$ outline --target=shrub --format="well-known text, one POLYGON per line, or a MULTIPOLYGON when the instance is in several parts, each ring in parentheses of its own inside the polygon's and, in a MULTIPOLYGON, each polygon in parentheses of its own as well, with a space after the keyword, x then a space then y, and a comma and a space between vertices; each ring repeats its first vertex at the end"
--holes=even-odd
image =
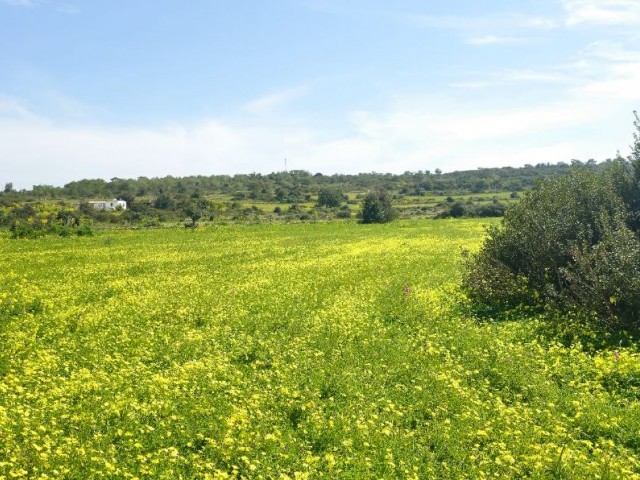
POLYGON ((347 196, 341 192, 336 189, 328 188, 321 188, 318 194, 317 206, 323 207, 321 206, 332 208, 338 207, 347 200, 347 196))
POLYGON ((506 205, 502 203, 498 202, 494 202, 488 205, 480 205, 474 209, 473 216, 478 217, 499 217, 503 216, 506 210, 506 205))
MULTIPOLYGON (((487 238, 478 253, 466 257, 463 287, 475 304, 497 308, 510 308, 520 305, 547 307, 565 314, 579 312, 586 318, 595 318, 608 324, 637 327, 640 309, 640 241, 638 237, 640 161, 632 156, 627 160, 619 158, 600 173, 590 169, 575 170, 565 177, 545 181, 523 196, 521 201, 508 209, 500 225, 489 229, 487 238)), ((640 150, 637 140, 635 149, 640 150)))
POLYGON ((16 220, 9 226, 10 236, 12 239, 23 238, 37 238, 43 235, 45 233, 40 230, 34 228, 29 224, 22 221, 16 220))
POLYGON ((360 214, 361 223, 387 223, 397 218, 397 212, 393 209, 390 196, 385 190, 378 190, 367 193, 364 197, 360 214))
POLYGON ((506 209, 506 205, 497 201, 495 201, 490 204, 483 204, 477 205, 472 202, 463 203, 458 201, 458 202, 443 204, 439 205, 444 209, 434 217, 437 218, 450 218, 473 217, 499 217, 503 216, 506 209))
POLYGON ((78 236, 92 236, 93 234, 93 230, 90 225, 84 224, 74 229, 74 233, 78 236))
POLYGON ((465 216, 467 212, 467 208, 463 203, 459 202, 454 202, 449 210, 449 214, 451 217, 458 218, 465 216))
POLYGON ((339 210, 336 216, 339 219, 347 219, 351 218, 351 214, 350 210, 346 209, 342 209, 340 210, 339 210))
POLYGON ((172 209, 175 205, 175 201, 169 196, 165 194, 160 194, 153 203, 153 207, 157 209, 166 210, 172 209))
POLYGON ((564 299, 568 307, 582 308, 597 315, 601 319, 617 319, 626 325, 637 325, 640 317, 640 244, 637 235, 633 233, 623 221, 619 220, 612 225, 605 225, 602 240, 594 245, 587 244, 573 248, 571 262, 561 271, 569 286, 564 299))

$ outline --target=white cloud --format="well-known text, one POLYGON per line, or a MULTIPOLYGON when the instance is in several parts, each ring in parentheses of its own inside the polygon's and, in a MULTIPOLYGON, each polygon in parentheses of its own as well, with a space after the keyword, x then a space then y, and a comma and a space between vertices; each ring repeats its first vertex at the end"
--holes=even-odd
POLYGON ((4 117, 15 119, 36 121, 41 118, 29 108, 25 103, 18 99, 12 97, 0 95, 0 120, 4 117))
POLYGON ((42 0, 0 0, 0 3, 2 3, 14 6, 25 7, 34 7, 39 5, 44 1, 42 0))
POLYGON ((353 118, 358 132, 371 139, 384 139, 393 145, 448 145, 453 149, 478 142, 509 140, 515 137, 535 135, 559 128, 574 127, 592 118, 595 113, 595 108, 576 102, 551 104, 532 108, 504 107, 485 110, 470 105, 466 107, 460 103, 449 103, 450 111, 445 113, 437 104, 413 98, 411 102, 398 105, 391 110, 382 114, 378 113, 360 113, 353 118))
POLYGON ((606 77, 589 83, 576 89, 577 92, 583 95, 587 95, 596 96, 602 98, 607 97, 613 100, 614 99, 627 101, 632 109, 633 103, 640 101, 640 89, 638 88, 640 84, 640 62, 634 63, 617 64, 611 67, 606 77))
POLYGON ((472 37, 466 40, 466 43, 472 45, 484 46, 485 45, 515 45, 527 43, 531 40, 526 38, 520 37, 510 37, 490 35, 482 35, 484 36, 472 37))
POLYGON ((583 75, 589 78, 588 82, 584 81, 574 87, 573 91, 575 94, 589 97, 625 101, 633 108, 633 102, 640 102, 640 52, 636 50, 631 50, 619 43, 611 41, 598 41, 592 43, 585 48, 581 55, 583 75))
POLYGON ((636 0, 563 0, 563 6, 567 14, 566 23, 569 26, 584 24, 627 25, 635 25, 640 24, 640 3, 636 0))
POLYGON ((548 30, 553 29, 558 27, 558 21, 547 17, 527 17, 523 23, 524 26, 527 26, 532 28, 544 30, 548 30))
POLYGON ((479 89, 486 88, 494 86, 494 82, 485 81, 481 81, 476 80, 472 81, 465 81, 453 82, 449 84, 449 87, 457 89, 479 89))
POLYGON ((558 22, 554 18, 508 13, 495 13, 482 16, 444 15, 412 14, 390 14, 391 17, 410 25, 426 28, 456 30, 466 32, 506 31, 520 34, 523 30, 531 30, 535 31, 552 29, 558 26, 558 22))
POLYGON ((472 79, 453 82, 449 84, 449 87, 462 90, 499 88, 512 87, 525 84, 528 88, 532 89, 541 85, 573 85, 580 81, 580 77, 575 70, 580 68, 585 69, 587 65, 581 65, 572 64, 570 68, 566 66, 536 70, 528 69, 522 70, 506 69, 483 73, 476 73, 472 79))
POLYGON ((63 126, 27 117, 0 119, 0 183, 11 181, 19 188, 28 188, 34 184, 61 184, 83 178, 204 175, 278 171, 283 168, 283 158, 288 158, 289 168, 328 173, 355 173, 364 171, 397 172, 441 168, 445 171, 530 163, 568 161, 573 158, 608 158, 629 143, 628 132, 623 128, 630 124, 630 113, 625 102, 610 99, 606 91, 576 92, 572 101, 529 107, 523 106, 497 106, 489 111, 460 100, 409 97, 390 106, 386 110, 354 112, 350 117, 350 128, 328 137, 322 125, 292 125, 259 116, 249 116, 240 122, 221 119, 204 120, 196 124, 130 129, 94 126, 63 126), (595 129, 599 135, 588 135, 595 129))
POLYGON ((244 105, 243 111, 253 114, 263 114, 272 113, 273 111, 302 97, 308 92, 308 86, 298 86, 282 90, 265 95, 257 99, 251 101, 244 105))
POLYGON ((611 62, 640 62, 640 51, 636 50, 630 50, 620 43, 609 40, 603 40, 599 41, 593 42, 586 47, 582 53, 583 57, 589 57, 604 60, 611 62))
POLYGON ((59 12, 71 15, 74 15, 80 13, 80 8, 75 5, 74 5, 67 3, 62 3, 57 9, 59 12))
POLYGON ((67 2, 61 2, 58 0, 0 0, 0 4, 3 4, 20 7, 33 8, 41 6, 47 4, 54 6, 58 12, 72 15, 80 12, 80 10, 77 6, 67 2))

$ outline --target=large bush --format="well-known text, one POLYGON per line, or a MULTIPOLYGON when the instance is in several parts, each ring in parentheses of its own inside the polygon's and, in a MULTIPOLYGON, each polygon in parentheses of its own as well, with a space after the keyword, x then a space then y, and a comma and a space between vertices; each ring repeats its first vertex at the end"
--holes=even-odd
MULTIPOLYGON (((478 253, 467 257, 463 286, 475 302, 491 309, 510 308, 520 305, 551 308, 561 312, 578 313, 585 317, 612 324, 640 326, 640 239, 640 144, 636 133, 632 155, 626 159, 618 158, 601 171, 577 170, 564 177, 543 182, 507 211, 500 225, 489 229, 487 239, 478 253)), ((636 127, 640 128, 636 115, 636 127)))
POLYGON ((367 193, 364 197, 360 214, 360 219, 362 223, 387 223, 397 218, 397 211, 393 208, 391 198, 387 191, 381 189, 367 193))
POLYGON ((328 188, 321 188, 318 194, 317 206, 324 207, 334 208, 338 207, 349 198, 345 194, 336 189, 328 188))

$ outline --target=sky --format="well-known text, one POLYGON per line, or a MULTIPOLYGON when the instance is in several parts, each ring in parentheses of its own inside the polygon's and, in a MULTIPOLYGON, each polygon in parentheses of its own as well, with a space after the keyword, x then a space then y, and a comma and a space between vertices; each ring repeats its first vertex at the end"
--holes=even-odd
POLYGON ((600 161, 629 153, 633 137, 633 110, 640 110, 640 0, 127 0, 0 0, 0 185, 10 182, 19 190, 37 185, 61 185, 84 178, 125 178, 252 173, 297 170, 325 173, 448 171, 590 159, 600 161))

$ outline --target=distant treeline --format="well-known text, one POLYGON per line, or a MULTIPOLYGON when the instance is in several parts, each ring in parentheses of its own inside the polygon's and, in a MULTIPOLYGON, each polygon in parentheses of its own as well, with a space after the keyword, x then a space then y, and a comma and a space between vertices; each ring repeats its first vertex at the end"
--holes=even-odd
POLYGON ((15 191, 10 183, 5 184, 4 192, 0 194, 0 202, 5 204, 14 200, 29 201, 48 199, 70 199, 85 200, 103 198, 119 198, 132 203, 135 198, 140 196, 225 195, 235 200, 250 200, 267 202, 290 203, 306 202, 322 189, 329 187, 345 192, 364 192, 374 189, 382 189, 401 195, 421 196, 430 194, 445 195, 491 192, 516 192, 528 189, 539 179, 565 175, 573 168, 601 168, 603 164, 599 164, 593 160, 585 162, 574 160, 569 164, 562 162, 556 164, 542 163, 522 167, 482 168, 476 170, 442 173, 438 168, 433 172, 428 171, 406 172, 402 174, 362 173, 355 175, 336 174, 326 175, 299 170, 266 174, 255 173, 249 174, 176 177, 124 179, 112 178, 109 182, 102 179, 85 179, 71 182, 61 187, 46 185, 36 185, 30 190, 15 191))

